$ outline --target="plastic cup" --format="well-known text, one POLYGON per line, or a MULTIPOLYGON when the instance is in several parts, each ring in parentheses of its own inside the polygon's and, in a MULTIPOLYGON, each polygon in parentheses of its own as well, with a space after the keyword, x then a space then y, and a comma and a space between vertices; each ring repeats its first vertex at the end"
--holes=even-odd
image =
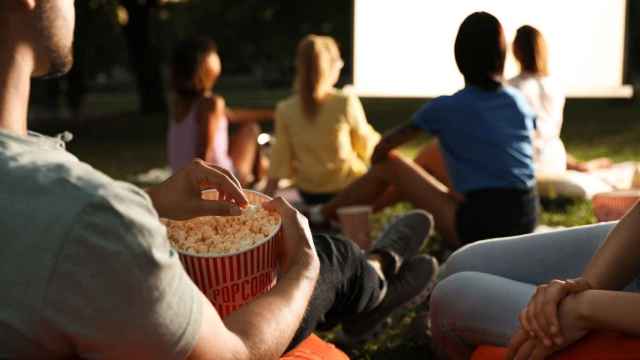
MULTIPOLYGON (((282 235, 281 222, 272 234, 250 248, 223 255, 215 254, 198 254, 181 251, 176 249, 184 268, 193 281, 212 303, 222 318, 226 316, 259 295, 268 291, 277 283, 277 268, 276 245, 282 235)), ((249 202, 257 204, 270 200, 269 196, 249 190, 244 190, 249 202)), ((204 194, 202 198, 211 199, 217 199, 217 192, 209 191, 204 194)))
POLYGON ((337 214, 341 225, 344 236, 353 241, 363 250, 369 250, 372 245, 370 234, 370 216, 372 213, 372 206, 365 206, 359 205, 355 206, 342 207, 337 210, 337 214))

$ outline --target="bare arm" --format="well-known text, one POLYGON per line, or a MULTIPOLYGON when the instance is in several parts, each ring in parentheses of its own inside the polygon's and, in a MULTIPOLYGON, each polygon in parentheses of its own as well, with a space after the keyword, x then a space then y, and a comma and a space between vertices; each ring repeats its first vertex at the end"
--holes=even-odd
POLYGON ((421 133, 420 129, 411 123, 401 125, 392 129, 385 134, 376 147, 372 157, 372 163, 376 163, 385 159, 390 151, 407 142, 417 137, 421 133))
POLYGON ((593 329, 613 331, 633 335, 640 336, 640 312, 637 311, 640 304, 640 294, 627 292, 615 291, 589 290, 577 295, 578 305, 580 309, 580 313, 589 328, 593 329))
POLYGON ((611 232, 603 245, 597 252, 584 271, 583 276, 588 282, 593 289, 614 290, 619 290, 623 288, 633 280, 640 272, 640 203, 637 203, 617 225, 611 232))
POLYGON ((189 359, 278 359, 283 353, 293 337, 302 319, 316 282, 319 270, 319 264, 306 219, 282 199, 276 199, 265 207, 277 210, 283 218, 284 234, 285 239, 279 252, 282 256, 280 266, 285 271, 274 288, 230 315, 222 322, 212 306, 207 302, 204 312, 201 332, 189 359))
POLYGON ((563 343, 558 315, 558 308, 563 300, 572 294, 579 294, 589 290, 621 290, 635 278, 640 272, 640 247, 638 243, 640 239, 640 204, 636 204, 615 227, 608 236, 603 245, 596 253, 587 266, 581 278, 570 280, 554 280, 547 284, 540 285, 526 308, 522 310, 519 317, 522 327, 529 332, 533 333, 548 345, 553 341, 557 344, 563 343))
POLYGON ((200 126, 199 157, 207 161, 218 163, 215 158, 216 154, 215 149, 215 140, 217 135, 216 133, 223 116, 226 107, 224 99, 220 97, 203 98, 198 107, 198 122, 200 126))
POLYGON ((234 109, 226 108, 226 114, 230 122, 236 123, 259 122, 268 121, 272 121, 274 117, 274 112, 270 109, 250 109, 240 108, 234 109))

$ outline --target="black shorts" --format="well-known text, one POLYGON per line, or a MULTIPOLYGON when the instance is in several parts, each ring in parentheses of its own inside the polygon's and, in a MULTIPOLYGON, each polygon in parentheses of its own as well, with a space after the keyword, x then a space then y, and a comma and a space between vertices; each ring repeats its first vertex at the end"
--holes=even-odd
POLYGON ((540 210, 538 195, 536 189, 485 189, 472 191, 465 194, 465 200, 458 208, 456 212, 456 228, 459 239, 463 245, 476 241, 486 239, 524 234, 532 232, 536 227, 540 210))
POLYGON ((334 193, 312 193, 306 192, 300 189, 299 192, 305 203, 305 204, 310 206, 324 204, 330 202, 336 194, 334 193))

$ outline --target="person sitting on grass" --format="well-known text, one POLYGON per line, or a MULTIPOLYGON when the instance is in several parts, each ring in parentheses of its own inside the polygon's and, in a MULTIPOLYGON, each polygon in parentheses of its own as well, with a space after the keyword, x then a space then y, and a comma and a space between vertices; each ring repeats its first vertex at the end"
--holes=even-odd
POLYGON ((343 63, 335 39, 325 36, 309 35, 302 39, 298 45, 296 67, 295 94, 278 104, 276 111, 275 135, 276 141, 272 148, 270 178, 267 193, 272 193, 276 190, 279 179, 286 178, 294 180, 306 204, 315 205, 328 202, 334 195, 356 179, 367 172, 373 150, 380 138, 379 134, 368 124, 363 107, 356 95, 337 90, 334 86, 338 80, 343 63))
POLYGON ((463 244, 482 239, 532 232, 537 222, 538 201, 535 185, 530 134, 533 128, 534 115, 530 111, 525 99, 515 90, 502 86, 502 78, 506 49, 502 26, 495 17, 487 13, 481 12, 469 15, 461 25, 455 43, 455 59, 466 83, 465 87, 453 95, 439 97, 424 105, 413 117, 412 122, 389 132, 376 147, 373 157, 374 166, 368 173, 353 183, 318 211, 309 213, 313 222, 335 217, 338 208, 349 205, 387 203, 391 195, 395 201, 404 200, 433 214, 437 230, 445 239, 449 248, 453 250, 463 244), (440 141, 452 186, 447 187, 415 163, 403 159, 391 150, 418 136, 422 131, 432 134, 440 141))
POLYGON ((170 97, 171 113, 167 141, 167 150, 169 163, 173 171, 178 171, 196 157, 201 158, 208 162, 231 170, 244 187, 257 181, 256 174, 267 170, 254 171, 265 163, 259 156, 257 140, 260 130, 258 122, 273 119, 273 110, 230 109, 226 105, 223 97, 213 93, 213 89, 221 73, 221 62, 215 41, 204 37, 194 37, 181 42, 175 49, 171 65, 171 88, 170 97), (238 126, 234 134, 229 135, 229 124, 238 126))
POLYGON ((276 359, 287 349, 295 346, 316 328, 341 323, 347 335, 360 336, 384 323, 386 316, 425 295, 438 266, 432 258, 417 254, 431 228, 430 218, 423 213, 409 213, 392 224, 379 240, 375 249, 365 254, 349 241, 334 237, 311 234, 306 219, 281 198, 263 206, 281 215, 284 235, 279 245, 279 277, 275 287, 221 320, 214 307, 189 278, 167 238, 167 231, 158 216, 180 220, 206 215, 237 216, 248 202, 237 180, 227 169, 194 159, 163 183, 145 190, 111 179, 67 152, 61 140, 28 132, 27 119, 31 78, 64 74, 71 66, 75 13, 73 1, 59 0, 0 1, 0 174, 0 230, 2 246, 0 253, 0 358, 207 359, 276 359), (202 190, 216 189, 227 194, 224 201, 202 200, 202 190))
POLYGON ((640 337, 640 320, 637 309, 640 304, 640 248, 637 241, 640 236, 640 204, 636 204, 619 223, 605 223, 552 232, 479 242, 460 249, 450 257, 432 294, 430 311, 432 340, 439 352, 451 359, 468 359, 476 346, 483 344, 509 347, 507 359, 543 359, 575 343, 593 331, 612 331, 640 337))
POLYGON ((518 29, 513 44, 513 53, 520 67, 520 74, 508 81, 510 85, 521 91, 536 114, 536 127, 532 136, 534 151, 534 163, 537 172, 546 173, 562 173, 568 169, 584 172, 609 167, 613 164, 609 158, 600 158, 585 162, 580 162, 567 152, 560 137, 563 121, 563 114, 565 103, 565 94, 549 75, 548 52, 546 42, 541 32, 532 26, 526 25, 518 29))

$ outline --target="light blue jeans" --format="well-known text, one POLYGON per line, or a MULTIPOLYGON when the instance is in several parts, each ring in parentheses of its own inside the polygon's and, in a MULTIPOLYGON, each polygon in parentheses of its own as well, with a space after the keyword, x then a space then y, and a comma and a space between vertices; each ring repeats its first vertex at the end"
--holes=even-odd
MULTIPOLYGON (((564 279, 578 277, 616 223, 604 223, 558 231, 475 242, 462 248, 453 254, 444 266, 439 282, 432 293, 430 308, 431 327, 434 346, 439 354, 450 359, 468 359, 477 344, 489 344, 506 346, 518 325, 518 314, 527 304, 537 285, 543 284, 555 279, 564 279)), ((624 290, 628 291, 640 291, 637 279, 624 290)))

